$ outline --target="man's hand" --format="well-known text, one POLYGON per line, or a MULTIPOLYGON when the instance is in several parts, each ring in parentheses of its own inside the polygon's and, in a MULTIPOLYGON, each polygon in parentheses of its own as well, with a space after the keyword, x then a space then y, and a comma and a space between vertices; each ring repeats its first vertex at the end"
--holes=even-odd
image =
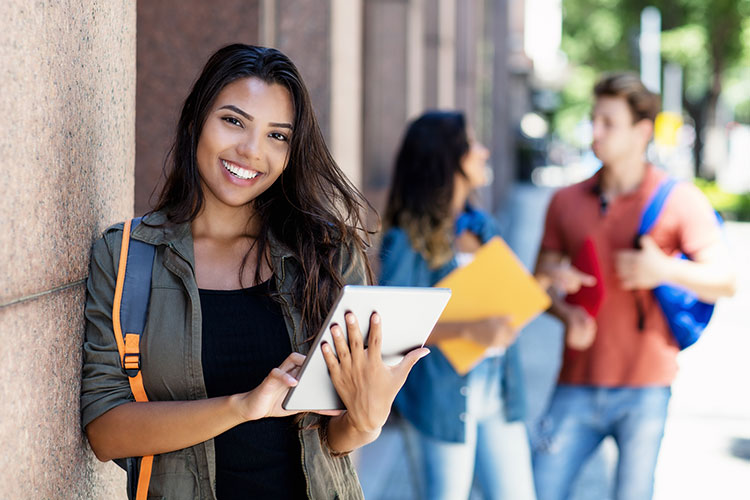
POLYGON ((648 289, 653 289, 665 281, 665 272, 668 268, 671 260, 661 249, 650 236, 644 235, 640 239, 641 250, 623 250, 618 252, 615 257, 615 268, 623 288, 627 290, 648 289))
POLYGON ((583 287, 591 287, 596 285, 597 281, 595 277, 585 273, 572 266, 566 261, 562 261, 558 264, 548 264, 541 267, 536 273, 535 277, 544 289, 552 288, 559 293, 570 294, 576 293, 583 287))
POLYGON ((571 305, 566 308, 565 320, 564 322, 566 327, 565 334, 565 341, 567 346, 573 349, 584 350, 591 346, 595 339, 597 327, 595 319, 588 314, 582 307, 571 305))

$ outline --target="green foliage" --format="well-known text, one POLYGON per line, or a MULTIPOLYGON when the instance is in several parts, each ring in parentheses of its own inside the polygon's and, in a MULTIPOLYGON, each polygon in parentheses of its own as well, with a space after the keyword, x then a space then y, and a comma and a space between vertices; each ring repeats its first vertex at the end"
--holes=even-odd
POLYGON ((747 222, 750 221, 750 193, 740 194, 727 193, 720 188, 715 182, 697 178, 695 183, 707 197, 714 209, 718 211, 726 220, 734 220, 747 222))
MULTIPOLYGON (((621 70, 638 70, 638 39, 641 11, 647 6, 656 6, 662 14, 662 55, 664 60, 683 66, 686 96, 692 102, 699 102, 713 89, 713 73, 719 72, 721 79, 736 72, 737 68, 750 67, 750 0, 563 0, 563 35, 561 47, 574 68, 563 90, 561 107, 552 120, 556 131, 564 139, 572 133, 570 126, 585 118, 589 108, 591 87, 597 75, 604 71, 621 70)), ((745 116, 743 100, 734 98, 732 103, 745 116)), ((723 84, 741 85, 743 75, 723 84)), ((746 87, 742 86, 735 93, 744 92, 746 87)))

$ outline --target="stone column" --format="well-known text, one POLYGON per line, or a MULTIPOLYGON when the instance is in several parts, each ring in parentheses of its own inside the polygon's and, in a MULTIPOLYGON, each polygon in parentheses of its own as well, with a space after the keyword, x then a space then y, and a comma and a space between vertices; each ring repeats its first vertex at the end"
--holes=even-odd
POLYGON ((150 209, 156 201, 161 186, 164 161, 173 140, 179 112, 191 87, 209 56, 219 48, 230 43, 258 44, 260 39, 260 7, 257 0, 222 0, 220 8, 203 0, 138 0, 137 5, 137 103, 135 193, 135 212, 139 215, 150 209))
POLYGON ((330 148, 331 94, 331 0, 276 0, 276 47, 287 55, 298 68, 310 93, 316 116, 327 142, 330 148))
POLYGON ((366 0, 364 7, 364 142, 363 146, 364 162, 364 191, 369 200, 378 211, 382 213, 390 182, 393 159, 406 123, 408 78, 407 62, 412 63, 407 56, 407 44, 410 22, 408 16, 411 11, 408 0, 366 0))
POLYGON ((338 164, 348 177, 356 186, 361 187, 362 173, 362 79, 363 0, 333 0, 331 6, 331 92, 330 137, 329 146, 334 157, 338 164))
POLYGON ((0 5, 0 155, 3 177, 0 201, 0 337, 2 357, 0 368, 0 495, 4 498, 43 499, 125 498, 125 475, 115 464, 100 464, 90 451, 80 428, 79 404, 83 310, 90 244, 106 226, 133 214, 136 4, 127 0, 102 2, 90 0, 4 0, 0 5))
POLYGON ((455 108, 464 111, 468 122, 474 129, 476 134, 480 132, 479 125, 477 121, 479 104, 478 87, 478 76, 479 48, 482 32, 480 13, 481 0, 464 0, 457 6, 455 19, 456 23, 455 92, 455 108))
POLYGON ((492 187, 492 206, 496 211, 505 202, 515 175, 515 166, 511 122, 511 110, 508 95, 510 84, 510 78, 508 66, 508 11, 508 0, 490 0, 492 27, 494 49, 492 93, 492 134, 491 145, 494 180, 492 187))

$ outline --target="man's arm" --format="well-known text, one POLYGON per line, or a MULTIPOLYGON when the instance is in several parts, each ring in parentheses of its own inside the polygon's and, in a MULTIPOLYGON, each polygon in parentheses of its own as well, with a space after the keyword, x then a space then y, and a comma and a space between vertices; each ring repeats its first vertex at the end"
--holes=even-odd
POLYGON ((736 290, 736 277, 731 267, 729 252, 724 242, 720 240, 696 253, 692 256, 692 260, 679 259, 666 255, 650 236, 646 235, 640 239, 642 250, 626 250, 619 252, 616 257, 616 270, 624 288, 629 290, 640 289, 652 289, 663 283, 668 283, 688 289, 697 295, 700 300, 710 303, 716 302, 719 298, 733 295, 736 290))
POLYGON ((593 343, 596 333, 596 321, 583 308, 565 302, 563 293, 574 293, 583 286, 593 286, 596 282, 595 278, 579 271, 569 265, 565 256, 561 253, 548 250, 541 250, 538 257, 534 275, 548 291, 553 303, 547 312, 556 317, 565 324, 565 341, 568 346, 574 349, 583 350, 587 348, 593 343))

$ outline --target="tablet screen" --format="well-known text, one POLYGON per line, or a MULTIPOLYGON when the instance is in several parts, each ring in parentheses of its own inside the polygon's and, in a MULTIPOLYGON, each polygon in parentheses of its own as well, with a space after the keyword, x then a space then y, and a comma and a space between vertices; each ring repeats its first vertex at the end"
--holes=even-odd
POLYGON ((382 355, 385 362, 392 365, 397 364, 409 350, 423 346, 451 296, 450 288, 409 287, 361 286, 348 285, 343 288, 322 329, 314 339, 307 357, 301 369, 298 385, 290 389, 282 405, 286 410, 322 410, 345 409, 331 381, 320 346, 321 342, 326 341, 335 349, 330 329, 333 324, 341 324, 346 335, 344 315, 349 311, 355 314, 362 330, 366 346, 370 316, 377 311, 381 317, 382 331, 382 355))

